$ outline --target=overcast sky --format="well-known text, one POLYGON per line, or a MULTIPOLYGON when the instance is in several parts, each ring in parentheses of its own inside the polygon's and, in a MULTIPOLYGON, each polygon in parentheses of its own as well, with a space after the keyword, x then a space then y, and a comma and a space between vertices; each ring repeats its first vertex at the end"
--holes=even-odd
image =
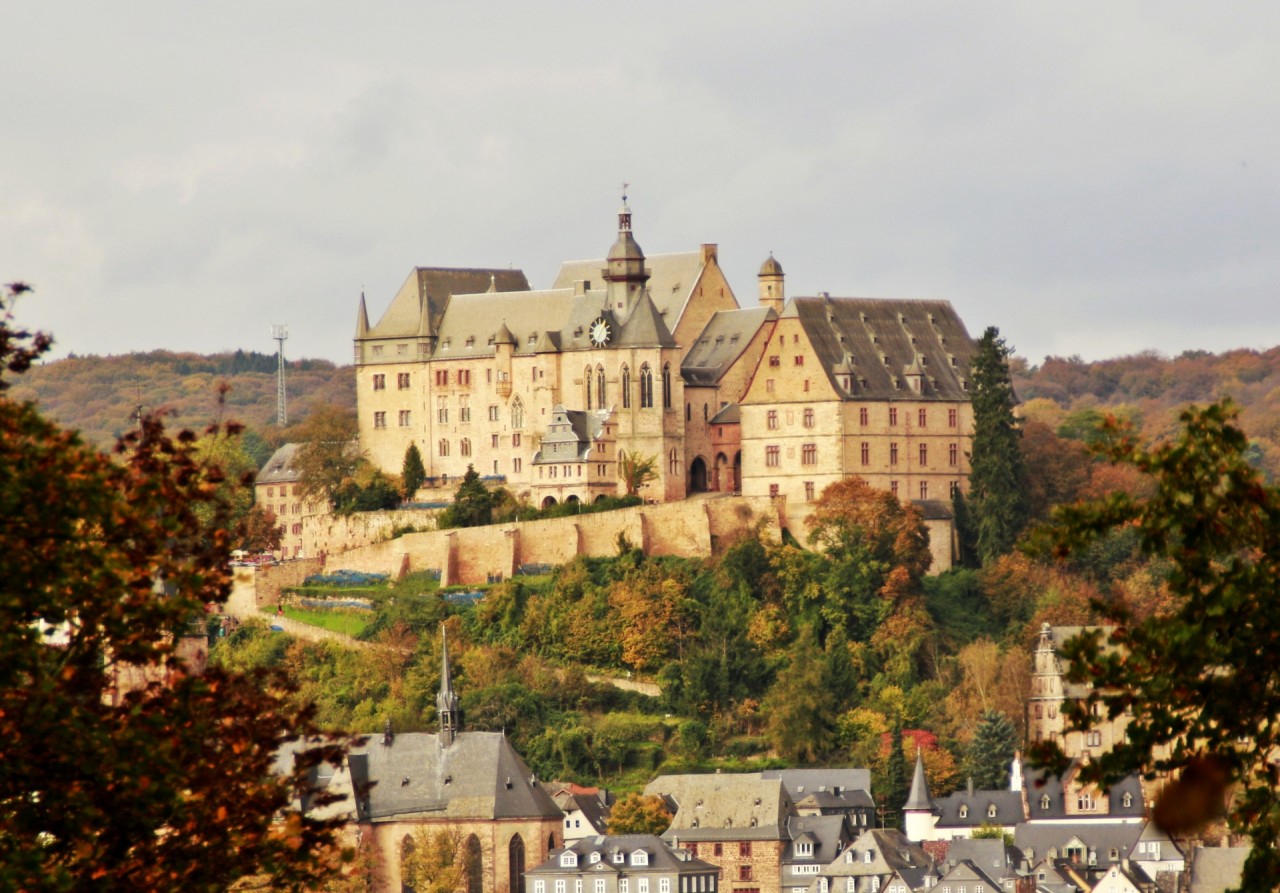
POLYGON ((771 250, 786 269, 788 294, 950 299, 975 336, 992 324, 1033 364, 1052 354, 1100 358, 1136 352, 1275 346, 1280 335, 1280 3, 1258 3, 738 2, 487 2, 96 2, 0 3, 0 281, 29 280, 39 291, 19 304, 19 321, 54 332, 60 355, 156 349, 273 351, 270 323, 290 326, 286 355, 349 362, 358 297, 364 289, 375 322, 413 266, 518 266, 545 289, 562 260, 604 256, 615 234, 620 184, 628 180, 637 240, 650 255, 714 242, 741 303, 755 304, 757 268, 771 250))

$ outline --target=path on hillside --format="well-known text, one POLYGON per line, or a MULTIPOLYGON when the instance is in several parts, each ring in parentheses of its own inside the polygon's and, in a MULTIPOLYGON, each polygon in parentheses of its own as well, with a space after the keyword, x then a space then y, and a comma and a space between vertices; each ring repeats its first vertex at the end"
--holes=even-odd
POLYGON ((373 643, 358 640, 346 634, 305 623, 259 609, 256 600, 256 577, 254 572, 244 573, 236 573, 232 592, 225 605, 226 612, 243 620, 249 617, 260 616, 274 626, 279 626, 285 632, 298 638, 316 642, 331 640, 355 649, 368 649, 373 643))

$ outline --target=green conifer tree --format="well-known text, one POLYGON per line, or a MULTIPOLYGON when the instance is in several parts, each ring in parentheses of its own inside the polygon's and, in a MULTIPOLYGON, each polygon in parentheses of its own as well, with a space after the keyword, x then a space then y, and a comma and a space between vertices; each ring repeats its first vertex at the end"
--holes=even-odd
POLYGON ((1007 362, 1011 351, 995 327, 989 327, 978 342, 978 351, 973 364, 973 396, 974 432, 971 459, 969 508, 974 550, 984 565, 1010 550, 1029 519, 1025 464, 1021 447, 1021 434, 1013 414, 1015 399, 1007 362))
POLYGON ((965 754, 964 772, 979 790, 1004 790, 1008 788, 1011 764, 1017 749, 1017 733, 1012 721, 1003 713, 988 710, 984 713, 965 754))
POLYGON ((901 828, 901 810, 907 799, 909 792, 909 779, 903 739, 902 718, 895 718, 891 733, 890 750, 886 765, 883 789, 885 816, 885 826, 901 828))
POLYGON ((415 494, 425 481, 426 472, 420 451, 415 442, 411 443, 407 449, 404 457, 402 469, 402 476, 404 495, 405 499, 412 499, 415 494))

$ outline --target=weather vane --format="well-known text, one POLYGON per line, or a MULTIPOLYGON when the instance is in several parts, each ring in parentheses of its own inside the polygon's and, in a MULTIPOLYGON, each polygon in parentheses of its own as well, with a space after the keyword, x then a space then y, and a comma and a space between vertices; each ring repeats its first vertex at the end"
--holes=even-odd
POLYGON ((629 182, 623 182, 622 187, 622 200, 625 205, 627 198, 627 191, 629 187, 629 182))

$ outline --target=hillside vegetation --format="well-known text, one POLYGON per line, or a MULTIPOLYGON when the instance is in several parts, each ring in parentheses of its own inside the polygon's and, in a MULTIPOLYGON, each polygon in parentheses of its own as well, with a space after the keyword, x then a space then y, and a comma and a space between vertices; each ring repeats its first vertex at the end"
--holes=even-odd
MULTIPOLYGON (((167 426, 173 429, 189 428, 200 431, 219 417, 219 392, 226 385, 223 420, 239 421, 273 445, 280 439, 275 426, 277 391, 275 354, 238 351, 211 355, 157 351, 114 356, 76 356, 37 365, 15 382, 11 393, 15 399, 36 401, 47 416, 64 426, 80 430, 87 441, 106 449, 132 424, 139 402, 146 411, 165 411, 167 426)), ((316 404, 355 409, 354 371, 322 360, 287 361, 288 414, 291 422, 301 421, 316 404)))

